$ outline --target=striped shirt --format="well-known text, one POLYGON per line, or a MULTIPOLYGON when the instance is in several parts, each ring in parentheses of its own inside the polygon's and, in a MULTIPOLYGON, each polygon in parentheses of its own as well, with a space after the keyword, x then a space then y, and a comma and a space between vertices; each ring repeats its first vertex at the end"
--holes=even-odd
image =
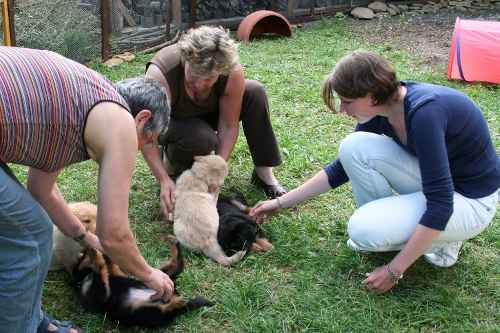
POLYGON ((0 160, 29 166, 48 172, 56 171, 68 165, 89 159, 83 138, 87 116, 91 109, 100 102, 114 102, 128 109, 127 103, 116 91, 110 82, 96 72, 53 52, 13 47, 0 47, 0 160))

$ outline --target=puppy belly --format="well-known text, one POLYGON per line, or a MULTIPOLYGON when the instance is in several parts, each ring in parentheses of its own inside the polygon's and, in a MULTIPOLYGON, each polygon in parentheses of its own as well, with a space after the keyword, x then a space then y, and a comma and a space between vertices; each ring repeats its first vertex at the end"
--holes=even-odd
POLYGON ((154 290, 150 289, 135 288, 131 288, 128 293, 126 298, 125 305, 133 310, 137 309, 144 306, 157 304, 160 302, 155 302, 151 301, 151 297, 156 293, 154 290))

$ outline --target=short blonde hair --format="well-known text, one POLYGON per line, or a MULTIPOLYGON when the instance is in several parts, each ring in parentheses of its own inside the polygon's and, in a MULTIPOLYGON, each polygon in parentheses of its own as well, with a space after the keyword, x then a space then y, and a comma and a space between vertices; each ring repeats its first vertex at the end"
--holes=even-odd
POLYGON ((229 75, 235 66, 239 64, 238 47, 234 40, 230 38, 229 33, 221 27, 205 26, 201 26, 196 28, 191 29, 184 34, 178 42, 183 63, 188 62, 194 74, 200 76, 208 76, 215 71, 224 75, 229 75))

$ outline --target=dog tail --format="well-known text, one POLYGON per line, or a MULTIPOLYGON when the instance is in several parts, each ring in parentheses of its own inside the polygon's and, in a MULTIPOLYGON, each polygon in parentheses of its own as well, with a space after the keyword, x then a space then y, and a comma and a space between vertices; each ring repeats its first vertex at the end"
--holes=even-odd
POLYGON ((234 198, 230 198, 230 203, 241 211, 247 214, 249 214, 250 210, 250 208, 240 201, 238 199, 234 198))
POLYGON ((193 299, 189 300, 186 304, 186 310, 189 311, 197 309, 203 307, 210 307, 214 305, 214 303, 200 296, 198 296, 193 299))
POLYGON ((245 250, 237 252, 233 255, 228 258, 219 244, 216 239, 213 244, 207 248, 203 249, 204 254, 211 258, 215 261, 225 266, 229 266, 241 260, 245 255, 247 251, 245 250))

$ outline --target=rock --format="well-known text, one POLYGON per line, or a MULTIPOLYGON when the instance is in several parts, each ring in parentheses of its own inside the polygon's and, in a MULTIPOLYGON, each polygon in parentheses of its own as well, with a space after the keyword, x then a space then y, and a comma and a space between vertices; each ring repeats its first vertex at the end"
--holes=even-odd
POLYGON ((390 6, 388 9, 389 14, 392 16, 398 15, 398 12, 392 8, 390 6))
POLYGON ((449 1, 449 6, 456 6, 465 7, 469 7, 471 6, 471 2, 469 1, 449 1))
POLYGON ((117 55, 114 57, 121 59, 121 60, 129 62, 135 59, 135 55, 129 52, 124 52, 124 53, 117 55))
POLYGON ((103 63, 104 65, 110 68, 113 67, 120 65, 125 61, 117 57, 114 57, 108 60, 103 63))
POLYGON ((402 4, 398 4, 397 7, 402 11, 407 11, 409 9, 408 5, 402 4))
POLYGON ((388 7, 384 2, 378 1, 374 1, 368 5, 368 8, 372 9, 375 13, 382 12, 386 12, 388 11, 388 7))
POLYGON ((426 6, 422 7, 422 11, 425 13, 433 13, 437 12, 438 9, 431 5, 424 5, 426 6))
POLYGON ((349 13, 353 16, 360 19, 373 19, 375 16, 374 12, 370 8, 362 7, 356 7, 349 13))
POLYGON ((154 10, 159 11, 161 7, 161 5, 160 1, 151 1, 150 3, 150 7, 154 10))
POLYGON ((401 12, 400 8, 397 6, 393 4, 388 4, 389 13, 391 13, 390 9, 391 11, 391 9, 395 12, 397 13, 395 14, 400 14, 401 12))

